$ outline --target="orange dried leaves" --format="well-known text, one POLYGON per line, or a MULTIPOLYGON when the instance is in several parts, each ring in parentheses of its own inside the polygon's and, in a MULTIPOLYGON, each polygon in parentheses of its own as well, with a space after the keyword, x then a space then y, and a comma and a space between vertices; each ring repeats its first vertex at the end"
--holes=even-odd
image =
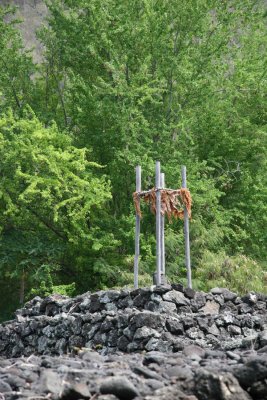
MULTIPOLYGON (((189 217, 191 217, 191 213, 192 199, 189 190, 185 188, 183 188, 176 190, 164 189, 160 189, 161 193, 161 215, 167 215, 169 220, 173 217, 183 219, 184 215, 184 207, 186 208, 188 213, 189 217)), ((143 198, 145 202, 149 204, 151 210, 155 215, 156 211, 156 192, 155 188, 154 188, 146 192, 134 192, 133 195, 134 203, 137 215, 141 216, 140 200, 143 198)))
POLYGON ((141 217, 142 215, 140 205, 140 199, 139 194, 138 192, 134 192, 133 195, 134 207, 135 205, 136 214, 140 216, 141 217))
POLYGON ((189 218, 191 218, 191 216, 192 200, 191 195, 189 190, 185 188, 181 188, 180 191, 180 196, 185 207, 186 207, 188 214, 189 218))

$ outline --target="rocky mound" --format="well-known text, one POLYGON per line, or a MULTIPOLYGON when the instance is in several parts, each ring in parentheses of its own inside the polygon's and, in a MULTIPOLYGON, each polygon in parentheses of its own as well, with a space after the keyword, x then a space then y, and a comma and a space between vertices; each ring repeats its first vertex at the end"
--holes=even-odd
POLYGON ((120 351, 126 352, 149 351, 176 352, 182 350, 186 345, 195 344, 203 348, 230 350, 240 348, 257 348, 267 345, 266 304, 266 296, 250 294, 241 298, 227 289, 216 288, 207 294, 184 288, 178 285, 117 291, 113 290, 89 293, 73 298, 55 295, 42 299, 38 297, 27 303, 24 308, 16 311, 16 320, 5 323, 0 327, 0 354, 10 357, 29 356, 33 354, 55 354, 59 355, 72 352, 77 348, 89 348, 99 350, 103 355, 120 351))
POLYGON ((36 297, 16 313, 16 320, 3 323, 0 328, 0 399, 98 399, 102 400, 129 399, 237 400, 250 399, 267 399, 267 347, 266 296, 251 293, 241 298, 227 289, 215 288, 208 294, 183 288, 179 285, 173 285, 130 290, 89 293, 73 298, 55 295, 43 299, 36 297))

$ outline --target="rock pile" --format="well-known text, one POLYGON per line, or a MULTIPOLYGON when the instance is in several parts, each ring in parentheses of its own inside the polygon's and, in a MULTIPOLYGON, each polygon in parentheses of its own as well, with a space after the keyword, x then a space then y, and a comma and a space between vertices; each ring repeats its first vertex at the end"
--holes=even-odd
POLYGON ((252 399, 267 400, 267 352, 257 354, 253 350, 247 351, 224 352, 220 350, 206 350, 194 345, 189 345, 181 352, 167 354, 160 352, 114 354, 105 356, 93 351, 86 349, 81 350, 75 357, 63 356, 31 356, 27 358, 5 359, 0 359, 0 400, 21 400, 26 399, 37 400, 41 399, 68 400, 88 399, 95 400, 187 400, 247 400, 252 399))
POLYGON ((203 348, 231 350, 239 348, 257 348, 267 345, 266 297, 262 295, 250 294, 241 298, 227 289, 216 288, 207 294, 184 288, 178 285, 116 291, 102 291, 92 294, 88 293, 72 298, 56 295, 50 296, 44 299, 37 297, 16 312, 16 320, 5 323, 0 327, 0 354, 10 357, 29 356, 34 353, 43 354, 55 354, 59 355, 73 352, 77 348, 89 348, 98 350, 105 354, 121 351, 125 352, 150 351, 176 352, 182 350, 186 345, 195 344, 203 348))
POLYGON ((266 296, 251 293, 242 297, 226 289, 216 288, 209 293, 195 292, 177 285, 129 290, 113 290, 88 293, 72 298, 56 295, 43 299, 36 297, 16 313, 16 319, 0 325, 0 399, 70 399, 129 400, 133 399, 204 400, 267 400, 267 339, 266 296))

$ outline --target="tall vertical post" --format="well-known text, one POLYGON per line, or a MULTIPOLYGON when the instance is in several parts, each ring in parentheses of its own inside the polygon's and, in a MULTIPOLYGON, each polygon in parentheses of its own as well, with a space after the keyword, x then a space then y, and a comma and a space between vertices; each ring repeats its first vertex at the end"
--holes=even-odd
MULTIPOLYGON (((190 249, 189 228, 189 218, 188 213, 186 207, 184 207, 184 228, 185 248, 185 258, 187 273, 187 283, 189 288, 192 288, 191 270, 190 249)), ((187 187, 186 176, 186 166, 182 166, 181 175, 182 173, 182 188, 186 188, 187 187)))
MULTIPOLYGON (((140 217, 136 212, 136 217, 135 238, 135 247, 134 268, 134 288, 138 288, 138 268, 139 264, 140 246, 140 217)), ((136 192, 140 192, 141 190, 141 166, 137 166, 136 169, 136 192)), ((140 204, 140 198, 138 198, 139 206, 140 204)))
POLYGON ((161 285, 161 202, 160 181, 161 180, 160 173, 160 162, 156 160, 156 180, 155 184, 156 188, 156 253, 157 275, 157 285, 161 285))
MULTIPOLYGON (((165 225, 165 216, 163 215, 161 215, 161 271, 164 282, 165 280, 165 240, 165 231, 164 233, 165 225)), ((161 182, 160 184, 162 189, 166 188, 165 187, 165 174, 163 173, 161 173, 161 182)))

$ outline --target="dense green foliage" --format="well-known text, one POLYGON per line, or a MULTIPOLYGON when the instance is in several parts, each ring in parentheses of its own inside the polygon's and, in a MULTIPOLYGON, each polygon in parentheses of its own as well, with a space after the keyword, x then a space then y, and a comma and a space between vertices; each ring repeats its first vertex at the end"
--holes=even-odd
MULTIPOLYGON (((2 114, 0 122, 1 220, 0 275, 4 279, 0 284, 13 308, 20 297, 38 293, 45 294, 55 290, 78 292, 109 286, 132 285, 134 242, 134 212, 131 195, 134 190, 134 167, 140 163, 143 171, 143 188, 153 187, 154 160, 161 159, 168 187, 180 187, 180 166, 186 163, 188 171, 188 184, 194 200, 191 227, 191 252, 196 286, 204 290, 215 285, 227 286, 242 292, 249 290, 266 290, 267 196, 267 136, 266 49, 267 45, 266 10, 261 1, 239 0, 233 2, 214 0, 161 1, 147 0, 127 2, 118 0, 56 0, 49 2, 49 22, 38 34, 44 46, 44 56, 41 65, 33 65, 29 52, 25 52, 15 24, 5 22, 3 10, 0 15, 0 106, 2 114)), ((184 280, 184 271, 182 222, 174 222, 166 227, 167 273, 171 281, 184 280)), ((142 283, 147 284, 155 267, 154 218, 145 210, 142 225, 141 261, 142 283)))

